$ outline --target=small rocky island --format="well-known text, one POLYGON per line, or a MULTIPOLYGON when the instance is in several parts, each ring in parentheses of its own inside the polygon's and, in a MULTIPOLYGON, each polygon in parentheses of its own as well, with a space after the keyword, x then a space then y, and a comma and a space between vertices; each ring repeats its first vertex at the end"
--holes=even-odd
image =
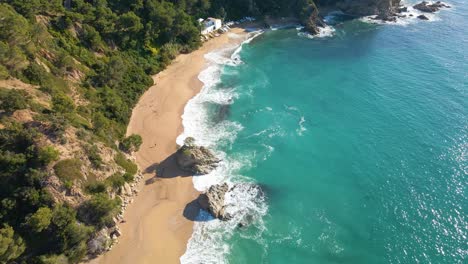
POLYGON ((195 139, 191 137, 186 138, 182 147, 177 150, 176 155, 176 161, 179 168, 187 172, 189 172, 195 175, 205 175, 209 173, 215 169, 218 165, 221 160, 216 157, 210 150, 202 146, 197 146, 195 143, 195 139))
POLYGON ((412 7, 422 12, 431 13, 437 12, 438 11, 442 8, 450 8, 450 6, 438 1, 432 4, 425 1, 422 2, 417 4, 412 7))
POLYGON ((229 191, 229 187, 227 183, 223 183, 225 184, 215 185, 211 186, 206 192, 200 195, 198 199, 198 203, 202 209, 209 212, 212 216, 221 220, 228 220, 233 217, 226 212, 225 207, 225 194, 229 191))

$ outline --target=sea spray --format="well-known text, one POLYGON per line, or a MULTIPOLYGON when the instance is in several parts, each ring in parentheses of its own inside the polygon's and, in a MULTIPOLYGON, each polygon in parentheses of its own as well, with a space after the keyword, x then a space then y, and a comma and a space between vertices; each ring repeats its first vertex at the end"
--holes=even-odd
POLYGON ((241 168, 245 168, 251 166, 248 154, 237 157, 230 157, 221 149, 227 144, 232 144, 243 127, 238 123, 221 119, 214 123, 211 108, 214 105, 230 105, 238 96, 235 88, 221 88, 217 87, 220 83, 220 77, 226 65, 234 67, 242 63, 240 56, 242 46, 249 43, 256 37, 260 35, 263 31, 251 32, 250 37, 239 46, 226 48, 206 54, 205 57, 209 64, 207 68, 200 73, 199 78, 204 84, 202 90, 187 103, 182 117, 183 121, 184 131, 177 139, 178 145, 182 144, 185 138, 189 136, 194 137, 197 143, 213 150, 222 161, 216 169, 208 175, 193 177, 194 187, 200 191, 204 191, 211 185, 227 182, 231 189, 226 195, 226 211, 234 217, 226 222, 215 219, 207 212, 200 210, 195 222, 192 236, 188 243, 186 252, 181 258, 181 263, 187 264, 212 263, 225 263, 230 247, 225 242, 240 226, 248 224, 252 228, 256 229, 259 234, 264 231, 263 217, 267 211, 267 206, 261 189, 252 187, 251 179, 244 177, 238 173, 241 168))

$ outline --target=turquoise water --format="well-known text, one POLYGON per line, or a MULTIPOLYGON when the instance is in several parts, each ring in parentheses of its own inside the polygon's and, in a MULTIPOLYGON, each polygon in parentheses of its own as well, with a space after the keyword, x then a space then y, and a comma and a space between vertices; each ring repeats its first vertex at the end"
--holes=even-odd
POLYGON ((215 139, 211 146, 224 156, 231 167, 222 171, 229 182, 248 181, 258 183, 265 193, 265 199, 252 204, 235 206, 248 208, 251 214, 258 212, 251 225, 241 228, 229 227, 209 218, 197 223, 201 229, 195 233, 192 243, 198 242, 210 248, 214 242, 216 252, 204 253, 205 263, 217 262, 238 263, 468 263, 468 161, 468 114, 468 8, 460 1, 452 1, 453 9, 437 13, 438 21, 410 23, 406 25, 375 25, 357 21, 348 21, 335 27, 336 33, 330 38, 312 39, 299 36, 296 29, 268 31, 243 46, 240 56, 243 64, 223 67, 220 83, 213 87, 212 95, 228 94, 229 109, 222 107, 223 100, 206 100, 202 103, 209 115, 209 120, 205 122, 222 136, 204 136, 215 139))

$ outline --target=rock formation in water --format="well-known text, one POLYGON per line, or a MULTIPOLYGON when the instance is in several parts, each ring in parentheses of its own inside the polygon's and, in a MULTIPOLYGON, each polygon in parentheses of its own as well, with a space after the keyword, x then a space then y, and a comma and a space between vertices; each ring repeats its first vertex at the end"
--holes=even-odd
POLYGON ((232 217, 226 213, 225 208, 225 194, 229 191, 229 187, 227 183, 220 185, 214 185, 209 188, 205 193, 201 194, 199 198, 198 197, 198 202, 201 208, 207 211, 215 217, 221 220, 228 220, 232 217))
POLYGON ((299 12, 299 18, 301 22, 304 26, 304 29, 309 33, 313 35, 316 35, 320 33, 320 27, 324 27, 326 25, 322 18, 321 18, 319 14, 319 10, 313 1, 309 0, 310 1, 305 1, 299 12))
POLYGON ((319 7, 318 8, 312 0, 304 0, 299 15, 301 22, 304 26, 306 31, 313 35, 319 34, 320 28, 326 25, 319 13, 320 7, 325 6, 328 8, 336 8, 349 15, 358 17, 376 15, 376 19, 387 21, 395 21, 401 12, 406 12, 405 8, 400 6, 401 0, 342 0, 338 1, 330 0, 322 0, 316 1, 319 7))
POLYGON ((442 8, 448 8, 451 6, 446 5, 443 3, 439 1, 438 1, 435 3, 431 4, 425 1, 422 2, 417 4, 413 6, 413 8, 423 12, 430 13, 432 13, 438 11, 442 8))
POLYGON ((419 19, 424 20, 429 20, 429 18, 424 15, 420 15, 416 17, 419 19))
POLYGON ((176 155, 176 161, 179 167, 183 170, 194 174, 195 175, 204 175, 209 173, 216 168, 218 164, 221 160, 217 158, 211 151, 204 147, 195 145, 194 138, 188 137, 185 141, 183 146, 177 150, 176 155))

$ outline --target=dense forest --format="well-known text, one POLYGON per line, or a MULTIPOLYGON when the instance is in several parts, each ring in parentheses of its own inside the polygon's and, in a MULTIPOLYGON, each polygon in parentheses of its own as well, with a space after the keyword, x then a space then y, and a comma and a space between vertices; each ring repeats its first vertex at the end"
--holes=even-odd
POLYGON ((0 263, 77 263, 89 254, 88 243, 102 227, 115 225, 113 220, 120 210, 121 200, 113 194, 127 182, 131 182, 138 170, 129 155, 143 143, 138 135, 125 136, 126 128, 133 107, 144 91, 153 84, 152 75, 165 68, 177 54, 189 52, 201 46, 197 18, 211 16, 233 19, 248 15, 300 15, 307 18, 316 8, 312 0, 268 0, 262 1, 242 0, 0 0, 0 179, 0 263))

